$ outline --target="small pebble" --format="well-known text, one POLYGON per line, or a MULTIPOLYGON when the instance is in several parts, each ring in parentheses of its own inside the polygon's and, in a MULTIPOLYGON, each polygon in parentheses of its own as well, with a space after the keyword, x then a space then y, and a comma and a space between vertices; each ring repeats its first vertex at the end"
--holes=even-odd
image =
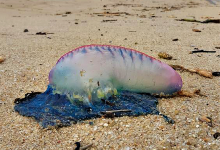
POLYGON ((192 29, 193 32, 201 32, 201 30, 197 29, 192 29))
POLYGON ((107 127, 109 125, 106 123, 104 123, 103 126, 107 127))
POLYGON ((180 39, 176 38, 171 41, 178 41, 180 39))
POLYGON ((217 131, 213 136, 216 140, 220 135, 219 131, 218 133, 217 131))
POLYGON ((207 70, 196 69, 198 70, 196 70, 197 74, 198 74, 205 77, 209 78, 213 78, 212 72, 207 70))
POLYGON ((0 63, 4 62, 5 60, 6 59, 2 56, 0 56, 0 63))
POLYGON ((94 126, 93 130, 96 131, 98 127, 96 126, 94 126))
POLYGON ((29 30, 28 29, 24 29, 24 32, 29 32, 29 30))
POLYGON ((67 11, 69 12, 64 13, 67 14, 71 14, 71 12, 67 11))
POLYGON ((177 115, 179 114, 179 110, 175 110, 174 112, 176 116, 177 115))
POLYGON ((211 122, 211 120, 205 116, 203 116, 199 118, 199 121, 209 123, 211 122))
POLYGON ((126 125, 126 127, 130 127, 130 125, 126 125))
POLYGON ((207 142, 210 140, 207 138, 203 138, 204 142, 208 143, 207 142))
POLYGON ((130 147, 126 147, 125 150, 130 150, 130 147))
POLYGON ((109 135, 113 133, 111 132, 110 130, 108 133, 109 135))
POLYGON ((220 72, 212 72, 212 75, 215 76, 220 76, 220 72))
POLYGON ((160 130, 164 130, 162 129, 166 128, 162 125, 158 127, 160 130))
POLYGON ((171 60, 172 58, 173 57, 165 52, 162 52, 158 53, 158 55, 159 57, 164 59, 171 60))

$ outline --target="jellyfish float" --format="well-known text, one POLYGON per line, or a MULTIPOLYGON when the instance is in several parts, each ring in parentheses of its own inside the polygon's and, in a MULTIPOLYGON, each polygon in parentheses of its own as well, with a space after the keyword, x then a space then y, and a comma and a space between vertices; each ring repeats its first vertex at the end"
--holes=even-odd
MULTIPOLYGON (((158 99, 153 95, 164 94, 172 94, 181 90, 182 84, 182 80, 179 74, 168 65, 157 60, 141 52, 131 49, 117 46, 103 45, 87 45, 75 49, 67 53, 60 58, 52 69, 49 74, 49 84, 47 90, 43 93, 35 92, 26 94, 24 98, 19 98, 15 100, 15 105, 14 109, 23 116, 34 117, 44 128, 50 126, 67 126, 80 120, 84 120, 103 116, 106 112, 114 110, 114 116, 135 116, 151 114, 160 114, 157 108, 158 99)), ((165 119, 169 120, 168 116, 162 115, 165 119)))

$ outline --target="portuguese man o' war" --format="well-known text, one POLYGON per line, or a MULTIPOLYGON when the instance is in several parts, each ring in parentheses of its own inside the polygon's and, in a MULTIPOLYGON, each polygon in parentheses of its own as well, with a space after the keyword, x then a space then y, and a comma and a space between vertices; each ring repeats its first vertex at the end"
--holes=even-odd
MULTIPOLYGON (((16 100, 15 110, 25 116, 33 117, 45 127, 62 125, 63 126, 69 125, 73 122, 102 116, 102 113, 109 110, 130 110, 126 112, 118 112, 113 115, 118 116, 124 116, 122 115, 135 116, 149 114, 160 114, 157 108, 157 99, 151 95, 160 94, 172 94, 181 90, 182 84, 182 80, 179 74, 168 65, 157 60, 141 52, 135 50, 117 46, 103 45, 87 45, 75 49, 63 55, 49 73, 49 84, 47 90, 43 93, 32 93, 26 94, 25 98, 16 100)), ((162 116, 169 120, 165 115, 162 116)))

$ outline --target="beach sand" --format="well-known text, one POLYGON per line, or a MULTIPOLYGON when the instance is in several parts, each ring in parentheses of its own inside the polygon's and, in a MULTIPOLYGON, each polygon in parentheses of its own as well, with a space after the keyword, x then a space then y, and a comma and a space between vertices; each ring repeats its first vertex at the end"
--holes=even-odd
POLYGON ((215 77, 211 79, 186 72, 179 72, 183 80, 183 90, 192 91, 199 88, 204 96, 195 95, 193 98, 185 97, 160 98, 158 107, 161 112, 175 120, 175 124, 168 124, 161 116, 153 115, 134 117, 125 117, 109 119, 103 118, 89 120, 58 129, 43 129, 34 119, 22 116, 14 111, 14 99, 23 97, 27 93, 33 91, 45 92, 48 82, 48 74, 60 56, 71 50, 80 46, 92 44, 104 44, 121 46, 138 50, 169 64, 175 64, 190 68, 198 68, 213 71, 220 71, 220 50, 214 47, 220 47, 220 24, 210 23, 206 24, 193 22, 178 21, 174 19, 193 18, 200 20, 205 20, 209 18, 220 19, 220 4, 214 5, 204 0, 128 0, 124 1, 110 0, 18 0, 0 0, 0 56, 6 59, 0 65, 0 150, 15 149, 19 150, 30 149, 72 149, 76 147, 74 143, 80 141, 83 146, 93 144, 90 149, 154 149, 158 150, 183 149, 210 149, 215 150, 220 149, 220 138, 216 139, 212 135, 220 131, 220 77, 215 77), (165 52, 173 56, 173 60, 165 60, 158 57, 158 52, 165 52), (195 48, 211 51, 215 49, 216 53, 206 53, 188 54, 195 48), (204 122, 198 121, 201 116, 212 117, 213 127, 204 122), (46 32, 46 35, 36 35, 37 32, 46 32), (202 31, 193 33, 192 29, 197 29, 202 31), (172 41, 177 37, 178 41, 172 41), (28 32, 23 31, 28 28, 28 32))

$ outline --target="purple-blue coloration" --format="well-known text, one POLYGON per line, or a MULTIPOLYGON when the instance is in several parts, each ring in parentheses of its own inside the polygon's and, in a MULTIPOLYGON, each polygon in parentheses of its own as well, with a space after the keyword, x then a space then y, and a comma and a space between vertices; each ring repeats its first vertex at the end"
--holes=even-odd
MULTIPOLYGON (((36 93, 26 94, 25 98, 15 100, 16 106, 13 108, 22 115, 35 118, 43 127, 54 126, 65 126, 77 121, 104 116, 101 112, 109 110, 118 110, 125 109, 130 110, 129 112, 115 113, 115 116, 122 116, 126 115, 131 116, 136 116, 150 114, 154 114, 161 115, 157 108, 158 100, 153 96, 142 93, 158 94, 162 93, 171 94, 180 90, 182 86, 182 80, 178 73, 174 71, 171 67, 143 53, 134 50, 116 46, 100 45, 88 45, 76 49, 62 56, 58 61, 49 74, 49 84, 47 89, 43 94, 36 93)), ((173 123, 173 121, 166 116, 162 115, 168 122, 173 123)))
POLYGON ((64 94, 68 95, 68 96, 72 102, 76 99, 82 99, 86 101, 96 100, 102 97, 107 97, 118 91, 128 91, 140 93, 160 94, 162 93, 167 94, 171 94, 180 90, 182 86, 182 80, 178 73, 171 68, 170 66, 155 59, 143 53, 130 49, 122 47, 117 46, 101 45, 90 45, 86 46, 80 47, 62 56, 58 61, 51 71, 49 76, 50 86, 56 89, 54 93, 64 94), (68 56, 72 53, 72 57, 68 56), (100 85, 97 84, 99 81, 100 85))

